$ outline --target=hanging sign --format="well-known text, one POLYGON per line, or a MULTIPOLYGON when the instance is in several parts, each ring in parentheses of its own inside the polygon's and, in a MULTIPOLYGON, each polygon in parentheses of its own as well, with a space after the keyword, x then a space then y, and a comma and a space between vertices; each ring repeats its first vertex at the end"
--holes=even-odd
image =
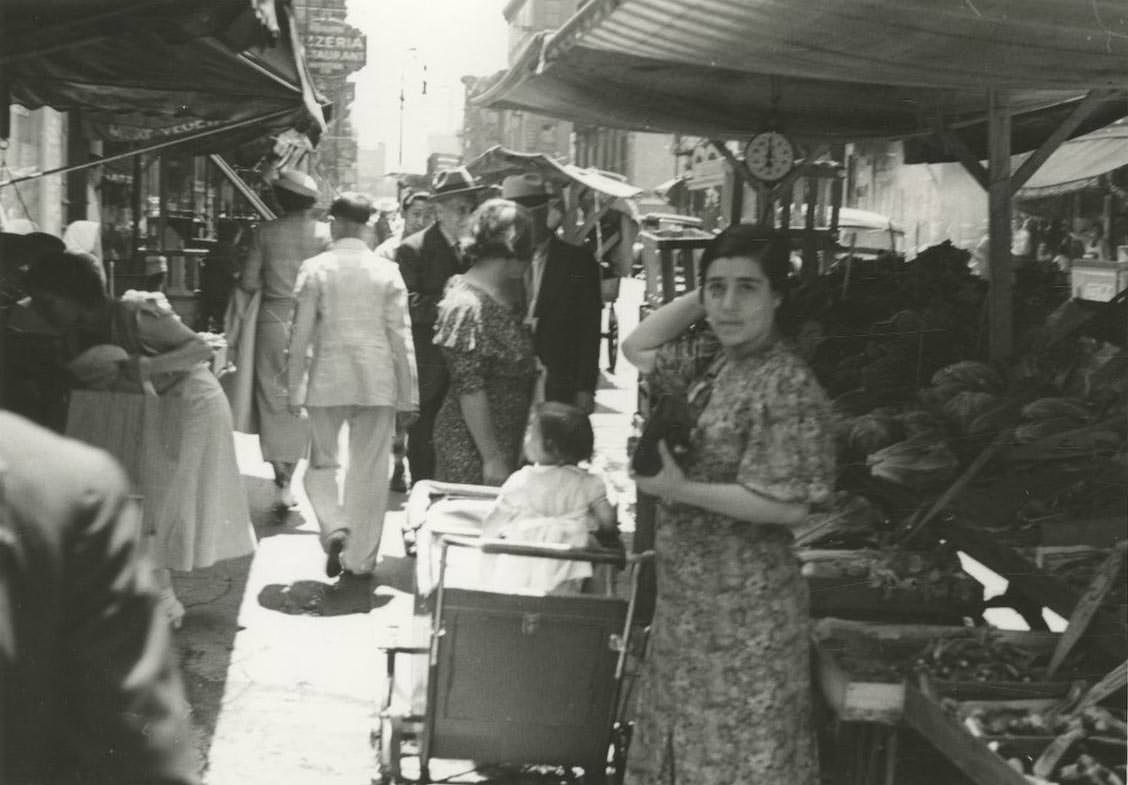
POLYGON ((304 38, 305 58, 311 74, 324 77, 328 76, 343 77, 365 66, 367 49, 366 36, 358 29, 342 21, 333 19, 314 19, 309 21, 304 38))

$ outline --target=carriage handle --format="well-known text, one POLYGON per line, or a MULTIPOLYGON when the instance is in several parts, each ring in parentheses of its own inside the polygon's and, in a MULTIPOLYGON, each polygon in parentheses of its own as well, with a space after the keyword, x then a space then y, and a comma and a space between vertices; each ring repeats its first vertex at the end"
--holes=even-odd
POLYGON ((618 549, 577 548, 560 544, 525 544, 511 540, 491 538, 473 538, 454 535, 447 535, 442 538, 443 545, 475 549, 487 554, 498 554, 572 561, 581 561, 599 564, 610 564, 621 568, 629 564, 637 564, 653 558, 653 551, 636 554, 628 554, 618 549))

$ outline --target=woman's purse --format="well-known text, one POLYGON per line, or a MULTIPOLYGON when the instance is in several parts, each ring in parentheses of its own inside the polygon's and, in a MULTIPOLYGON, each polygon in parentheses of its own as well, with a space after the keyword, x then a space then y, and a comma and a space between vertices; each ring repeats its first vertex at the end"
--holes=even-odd
POLYGON ((691 433, 695 423, 695 419, 688 403, 682 395, 668 394, 659 399, 652 409, 637 443, 631 462, 634 473, 640 476, 649 477, 658 474, 662 467, 662 461, 658 446, 659 441, 664 440, 674 458, 679 459, 688 453, 691 433))

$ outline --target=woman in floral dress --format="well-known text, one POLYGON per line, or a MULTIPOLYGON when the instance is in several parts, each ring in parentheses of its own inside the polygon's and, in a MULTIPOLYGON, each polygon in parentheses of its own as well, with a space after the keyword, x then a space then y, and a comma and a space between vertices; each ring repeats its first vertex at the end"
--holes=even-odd
POLYGON ((480 206, 471 219, 472 243, 466 251, 475 261, 465 274, 451 277, 439 306, 433 342, 441 348, 450 373, 450 387, 435 424, 436 481, 499 485, 517 468, 532 399, 536 371, 531 332, 525 323, 520 283, 531 255, 530 220, 524 208, 509 200, 493 199, 480 206))
POLYGON ((788 785, 816 785, 818 765, 811 715, 807 593, 792 546, 791 528, 801 525, 812 507, 827 499, 834 485, 834 458, 827 400, 810 370, 782 344, 774 322, 784 296, 789 268, 786 247, 758 227, 738 225, 716 237, 701 256, 701 289, 678 298, 649 316, 623 344, 624 355, 648 375, 656 393, 685 396, 696 421, 688 451, 676 461, 661 442, 662 469, 655 477, 635 477, 639 490, 661 498, 656 521, 658 596, 628 765, 629 782, 641 785, 662 783, 788 785))

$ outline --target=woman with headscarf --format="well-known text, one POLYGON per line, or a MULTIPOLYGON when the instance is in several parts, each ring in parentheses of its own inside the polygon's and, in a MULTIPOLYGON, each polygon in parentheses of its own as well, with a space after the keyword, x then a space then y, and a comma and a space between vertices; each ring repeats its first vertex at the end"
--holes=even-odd
POLYGON ((296 170, 282 170, 274 186, 274 194, 284 214, 276 220, 261 224, 255 228, 240 278, 240 285, 246 292, 262 292, 255 337, 254 359, 255 391, 254 400, 263 459, 272 464, 277 492, 275 512, 282 514, 294 504, 291 483, 295 466, 306 454, 310 437, 308 423, 290 412, 287 382, 287 351, 294 308, 294 289, 301 262, 326 250, 331 240, 327 224, 317 221, 311 213, 318 196, 317 184, 309 174, 296 170))
POLYGON ((213 348, 179 319, 162 293, 129 291, 117 300, 107 297, 88 255, 63 250, 38 259, 26 276, 25 286, 34 308, 51 324, 63 332, 68 367, 81 387, 134 394, 119 401, 130 411, 95 411, 68 424, 68 433, 107 449, 131 468, 143 499, 143 510, 163 606, 175 627, 185 612, 172 591, 170 570, 189 571, 253 552, 255 542, 236 457, 230 412, 225 394, 209 367, 213 348), (159 398, 150 408, 147 396, 159 398))

